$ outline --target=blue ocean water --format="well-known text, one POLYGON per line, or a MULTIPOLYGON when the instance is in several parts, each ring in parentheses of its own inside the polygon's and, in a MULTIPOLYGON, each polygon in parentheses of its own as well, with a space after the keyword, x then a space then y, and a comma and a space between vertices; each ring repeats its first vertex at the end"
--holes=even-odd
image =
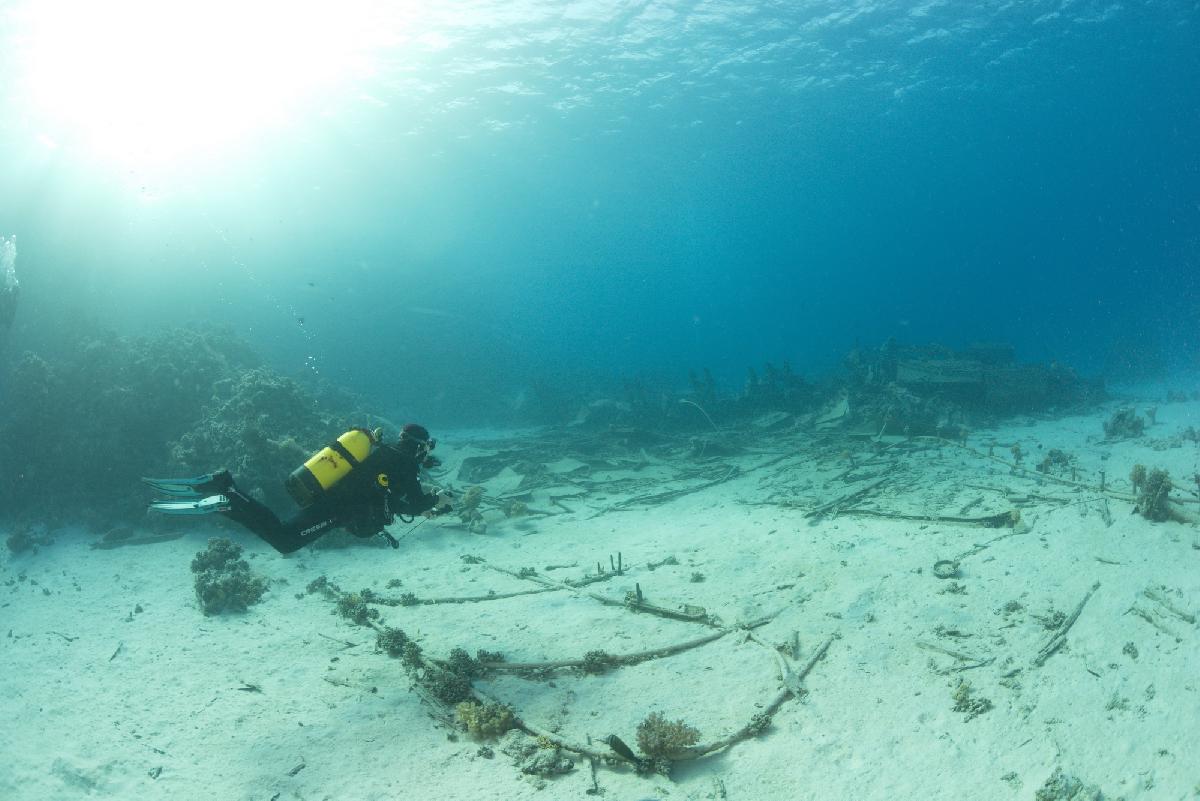
POLYGON ((809 2, 477 2, 404 9, 353 3, 329 10, 328 33, 297 65, 314 62, 342 30, 373 33, 351 40, 355 66, 313 91, 225 146, 197 136, 168 159, 138 159, 145 142, 106 152, 80 131, 81 115, 47 113, 45 96, 132 47, 140 62, 90 91, 101 96, 82 124, 121 130, 196 134, 218 114, 235 122, 265 105, 289 74, 278 50, 294 32, 285 13, 248 65, 280 63, 243 106, 221 106, 239 82, 215 85, 225 51, 217 41, 193 57, 205 79, 172 81, 169 47, 135 51, 169 30, 150 28, 133 44, 95 33, 89 58, 47 83, 47 62, 70 62, 71 41, 24 3, 6 3, 0 57, 0 234, 17 236, 23 295, 11 348, 44 346, 83 315, 131 333, 198 319, 231 324, 285 374, 318 375, 366 394, 389 413, 447 424, 487 423, 540 383, 604 391, 635 375, 665 386, 685 386, 688 369, 707 367, 734 389, 749 366, 786 361, 806 375, 829 370, 854 343, 1006 341, 1027 361, 1060 361, 1112 380, 1198 366, 1200 283, 1200 6, 1193 2, 809 2), (139 83, 166 72, 165 86, 139 83))

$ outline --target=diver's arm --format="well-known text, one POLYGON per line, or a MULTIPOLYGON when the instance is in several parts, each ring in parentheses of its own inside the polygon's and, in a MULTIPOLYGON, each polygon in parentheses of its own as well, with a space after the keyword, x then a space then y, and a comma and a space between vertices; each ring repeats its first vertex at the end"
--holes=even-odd
POLYGON ((425 493, 419 479, 419 468, 412 459, 389 446, 383 446, 390 449, 388 461, 385 470, 388 476, 391 491, 393 499, 403 499, 401 504, 397 504, 393 509, 396 513, 411 516, 424 513, 434 508, 439 502, 439 495, 431 493, 425 493))
POLYGON ((404 513, 408 515, 422 514, 433 509, 439 502, 439 495, 432 493, 426 493, 421 485, 415 470, 409 474, 406 470, 403 476, 401 491, 405 499, 405 506, 404 513))
POLYGON ((431 518, 450 511, 452 507, 453 497, 453 493, 444 489, 434 493, 435 505, 421 514, 431 518))

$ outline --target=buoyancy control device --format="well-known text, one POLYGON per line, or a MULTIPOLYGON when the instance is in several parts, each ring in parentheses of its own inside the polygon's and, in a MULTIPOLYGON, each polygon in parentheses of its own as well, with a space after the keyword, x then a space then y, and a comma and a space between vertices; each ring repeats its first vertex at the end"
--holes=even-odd
POLYGON ((374 433, 365 429, 355 428, 343 434, 316 453, 290 475, 285 482, 286 489, 299 506, 303 508, 310 506, 353 471, 363 461, 370 455, 373 446, 378 440, 374 433))

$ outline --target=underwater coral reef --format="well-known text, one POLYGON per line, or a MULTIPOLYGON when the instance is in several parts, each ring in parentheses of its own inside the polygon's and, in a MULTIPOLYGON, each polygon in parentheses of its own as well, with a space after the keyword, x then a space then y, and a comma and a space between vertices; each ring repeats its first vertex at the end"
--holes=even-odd
POLYGON ((332 411, 303 386, 265 366, 249 345, 228 329, 194 327, 165 330, 145 337, 126 337, 98 328, 69 335, 69 341, 52 353, 25 352, 13 359, 7 379, 9 400, 0 409, 0 458, 20 468, 0 476, 0 507, 12 521, 37 520, 52 524, 75 522, 101 527, 142 518, 146 498, 137 478, 144 475, 201 473, 225 466, 237 472, 242 487, 269 502, 284 500, 283 478, 351 414, 332 411))

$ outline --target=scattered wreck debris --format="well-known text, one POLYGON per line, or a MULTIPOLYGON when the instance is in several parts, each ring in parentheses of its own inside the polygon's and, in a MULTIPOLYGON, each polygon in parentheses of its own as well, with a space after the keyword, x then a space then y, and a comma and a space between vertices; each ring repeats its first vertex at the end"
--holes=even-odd
POLYGON ((1004 344, 977 344, 957 351, 941 345, 905 346, 890 340, 876 349, 854 348, 843 361, 848 375, 847 393, 852 411, 849 422, 865 431, 886 434, 934 434, 958 440, 966 427, 1006 416, 1082 406, 1100 401, 1104 396, 1102 383, 1081 378, 1072 369, 1054 362, 1048 365, 1018 364, 1013 346, 1004 344))

